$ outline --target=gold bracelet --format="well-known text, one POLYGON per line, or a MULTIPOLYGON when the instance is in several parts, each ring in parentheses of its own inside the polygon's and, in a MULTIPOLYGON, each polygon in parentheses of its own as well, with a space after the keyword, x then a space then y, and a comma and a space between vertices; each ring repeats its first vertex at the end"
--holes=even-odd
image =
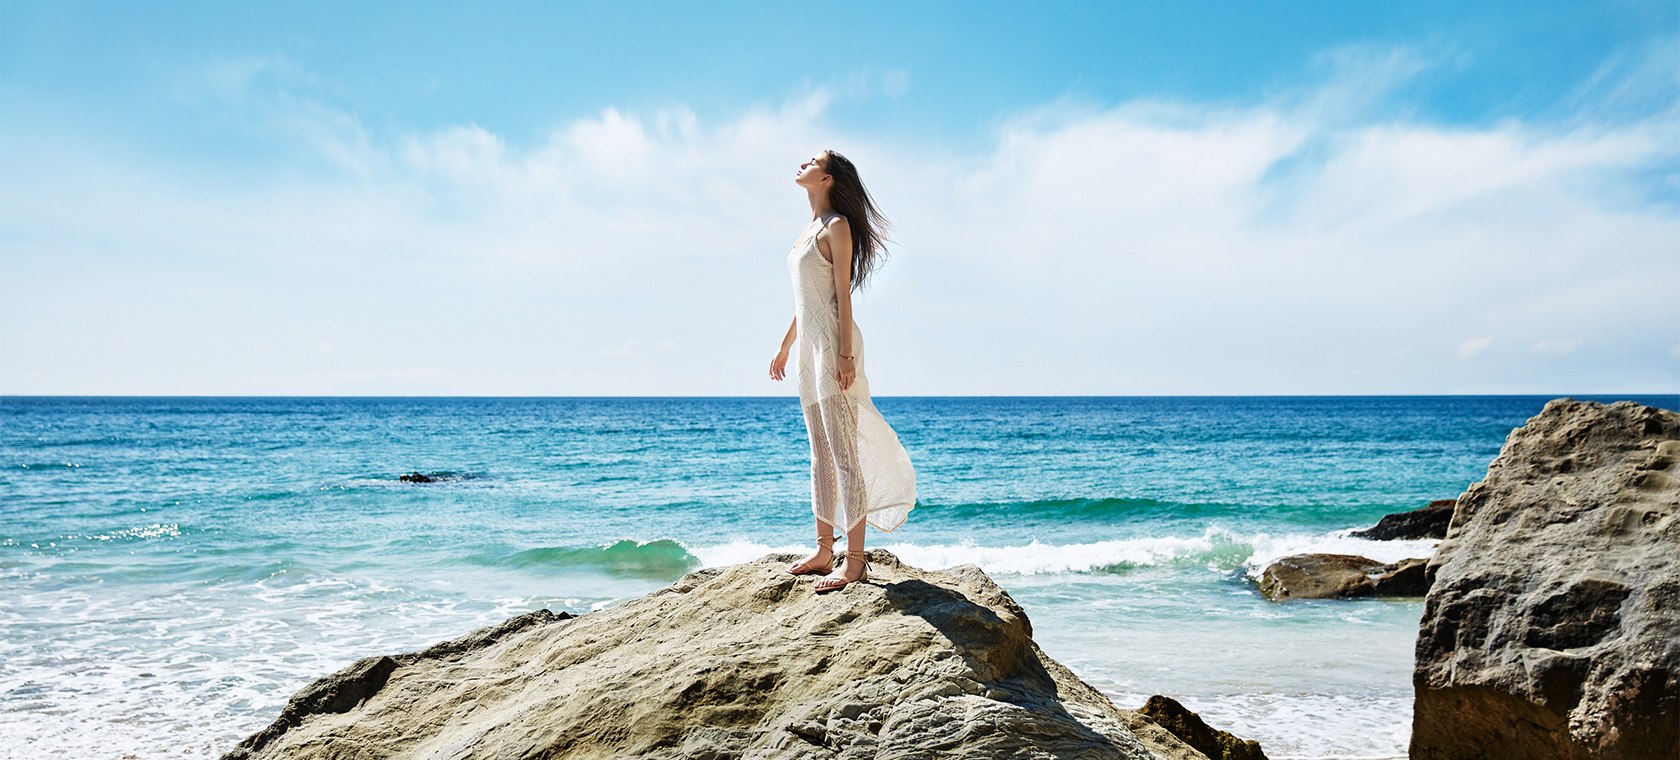
POLYGON ((837 354, 839 358, 849 360, 855 360, 855 356, 851 356, 839 355, 837 354))

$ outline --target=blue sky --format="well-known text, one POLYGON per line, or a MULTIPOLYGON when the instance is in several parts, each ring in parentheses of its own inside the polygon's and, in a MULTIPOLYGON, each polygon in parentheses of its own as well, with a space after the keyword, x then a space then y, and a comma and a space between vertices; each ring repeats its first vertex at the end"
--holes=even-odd
POLYGON ((1672 3, 1503 3, 839 4, 775 7, 716 4, 132 4, 8 2, 0 20, 0 393, 773 394, 791 391, 762 378, 791 299, 782 258, 803 222, 803 199, 786 178, 802 157, 827 146, 852 154, 899 229, 899 249, 859 308, 877 394, 1601 393, 1680 392, 1680 12, 1672 3))

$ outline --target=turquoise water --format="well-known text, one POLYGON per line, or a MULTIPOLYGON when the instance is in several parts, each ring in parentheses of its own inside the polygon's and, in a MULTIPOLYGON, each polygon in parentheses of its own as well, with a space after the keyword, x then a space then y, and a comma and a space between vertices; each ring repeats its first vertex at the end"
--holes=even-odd
MULTIPOLYGON (((14 757, 214 757, 273 718, 293 690, 366 654, 412 650, 537 606, 587 613, 662 586, 695 567, 736 562, 810 546, 806 441, 796 399, 110 399, 5 397, 0 405, 0 752, 14 757), (411 470, 438 476, 436 484, 400 483, 411 470)), ((920 502, 903 528, 868 539, 923 568, 977 562, 1026 607, 1042 648, 1129 708, 1156 692, 1175 696, 1216 724, 1262 742, 1272 758, 1403 756, 1409 719, 1411 647, 1422 603, 1391 600, 1266 603, 1250 579, 1269 559, 1303 551, 1346 551, 1385 560, 1428 555, 1432 542, 1366 542, 1340 535, 1388 513, 1455 496, 1483 474, 1509 431, 1540 410, 1546 397, 1309 398, 877 398, 917 466, 920 502)), ((1641 402, 1676 409, 1676 397, 1634 397, 1641 402)))

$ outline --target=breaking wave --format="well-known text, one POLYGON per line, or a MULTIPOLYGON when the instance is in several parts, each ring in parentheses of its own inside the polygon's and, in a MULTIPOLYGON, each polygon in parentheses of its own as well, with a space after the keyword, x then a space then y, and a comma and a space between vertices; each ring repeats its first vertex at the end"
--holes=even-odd
MULTIPOLYGON (((1077 573, 1111 573, 1156 566, 1201 567, 1218 571, 1242 570, 1255 577, 1272 561, 1285 556, 1304 553, 1336 553, 1355 554, 1386 562, 1431 555, 1438 541, 1374 541, 1350 537, 1343 532, 1327 534, 1239 534, 1220 527, 1208 527, 1201 535, 1136 537, 1071 544, 1041 543, 1035 540, 1022 545, 982 546, 967 541, 951 544, 886 543, 878 546, 917 568, 940 569, 972 563, 993 574, 1033 575, 1077 573)), ((722 545, 689 547, 687 552, 698 558, 700 566, 717 566, 749 561, 769 553, 807 553, 812 549, 806 544, 772 545, 748 541, 737 541, 722 545)))

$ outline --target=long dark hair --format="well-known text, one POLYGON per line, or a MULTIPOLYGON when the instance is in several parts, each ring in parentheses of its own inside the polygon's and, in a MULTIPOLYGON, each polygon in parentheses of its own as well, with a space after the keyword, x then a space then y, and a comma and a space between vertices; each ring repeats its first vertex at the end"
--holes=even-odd
POLYGON ((876 208, 853 163, 844 156, 832 150, 826 150, 825 170, 833 179, 828 196, 829 205, 848 219, 852 240, 851 286, 854 291, 862 288, 870 276, 887 258, 885 243, 890 239, 887 234, 893 226, 876 208))

